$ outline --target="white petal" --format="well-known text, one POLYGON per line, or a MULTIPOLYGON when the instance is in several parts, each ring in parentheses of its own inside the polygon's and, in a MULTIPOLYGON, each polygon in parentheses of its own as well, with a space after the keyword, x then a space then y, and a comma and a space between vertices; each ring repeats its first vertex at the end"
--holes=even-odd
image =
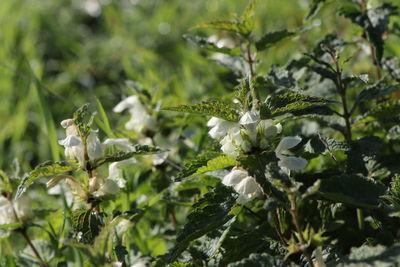
POLYGON ((134 95, 135 96, 131 96, 127 98, 126 98, 119 103, 114 107, 113 111, 118 113, 124 111, 122 110, 128 109, 134 107, 140 103, 138 96, 134 95))
POLYGON ((278 165, 282 168, 287 168, 287 169, 295 171, 300 170, 306 167, 308 163, 307 160, 304 159, 299 157, 287 156, 279 156, 280 160, 278 163, 278 165))
POLYGON ((239 122, 240 124, 244 125, 249 124, 256 123, 260 120, 260 116, 258 111, 254 110, 253 110, 245 113, 241 118, 239 122))
POLYGON ((58 143, 63 146, 68 147, 78 146, 81 142, 80 138, 74 135, 68 135, 65 139, 61 140, 58 140, 58 143))
POLYGON ((169 153, 170 152, 165 152, 163 153, 162 153, 154 155, 152 161, 154 166, 155 165, 160 165, 164 163, 168 157, 169 153))
POLYGON ((209 127, 213 127, 222 121, 223 120, 216 117, 212 117, 207 123, 208 128, 209 127))
POLYGON ((257 127, 257 131, 261 134, 260 135, 266 138, 270 138, 275 136, 280 132, 281 128, 280 123, 279 125, 280 127, 274 124, 272 120, 261 120, 257 127))
POLYGON ((131 142, 130 142, 128 138, 116 138, 114 139, 106 139, 103 143, 103 144, 108 145, 115 145, 121 148, 124 152, 132 151, 135 149, 131 142))
POLYGON ((120 189, 117 183, 114 181, 110 179, 106 179, 105 183, 93 194, 97 197, 107 196, 110 195, 114 195, 118 193, 119 193, 120 189))
POLYGON ((246 171, 242 170, 235 169, 233 170, 225 176, 223 178, 222 183, 227 186, 232 186, 236 185, 241 182, 244 178, 248 176, 248 174, 246 171))
POLYGON ((97 132, 92 130, 87 138, 87 148, 89 157, 91 160, 99 158, 103 156, 103 153, 100 141, 97 135, 97 132))
POLYGON ((72 119, 67 119, 65 120, 64 120, 60 123, 63 128, 66 128, 70 126, 74 125, 74 120, 72 119))
POLYGON ((276 148, 275 151, 277 154, 281 154, 282 152, 286 150, 294 147, 300 143, 302 139, 301 137, 297 136, 289 136, 282 138, 282 139, 276 148))
POLYGON ((249 176, 247 176, 238 184, 234 187, 237 192, 242 195, 247 195, 251 194, 258 193, 261 191, 259 186, 253 177, 249 176))

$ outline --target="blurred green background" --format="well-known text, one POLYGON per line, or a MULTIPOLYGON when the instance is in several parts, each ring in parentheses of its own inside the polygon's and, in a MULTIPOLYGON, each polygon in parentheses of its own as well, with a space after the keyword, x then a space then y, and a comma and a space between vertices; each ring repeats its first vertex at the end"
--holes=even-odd
MULTIPOLYGON (((210 34, 214 31, 191 31, 190 27, 202 22, 228 17, 241 13, 248 0, 87 0, 1 0, 0 8, 0 168, 7 169, 15 157, 22 163, 25 171, 43 160, 58 159, 63 151, 56 141, 65 134, 58 122, 71 116, 76 107, 87 102, 95 103, 95 96, 101 101, 111 119, 112 127, 121 126, 119 114, 113 114, 112 109, 123 97, 132 93, 125 85, 126 80, 138 81, 148 90, 161 96, 163 104, 198 102, 207 98, 224 95, 232 90, 235 84, 235 76, 223 67, 209 61, 206 54, 186 41, 181 35, 189 32, 200 34, 210 34)), ((277 48, 272 48, 258 57, 262 60, 258 69, 265 72, 271 64, 284 64, 290 58, 306 50, 325 34, 335 30, 344 36, 348 33, 361 30, 336 14, 336 8, 340 1, 331 1, 311 23, 318 22, 322 24, 302 36, 282 41, 277 48)), ((311 4, 310 0, 263 0, 257 10, 255 34, 286 28, 293 29, 301 26, 311 4)), ((385 53, 394 54, 399 52, 399 46, 391 45, 385 53)), ((381 1, 372 1, 375 5, 381 1)))

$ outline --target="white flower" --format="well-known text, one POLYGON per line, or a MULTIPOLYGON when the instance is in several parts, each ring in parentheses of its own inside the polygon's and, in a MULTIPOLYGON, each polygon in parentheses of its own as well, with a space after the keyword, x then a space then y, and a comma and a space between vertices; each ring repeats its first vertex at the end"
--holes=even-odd
POLYGON ((295 171, 300 170, 306 167, 308 162, 304 159, 299 157, 289 156, 283 155, 287 153, 288 153, 288 149, 292 148, 299 144, 300 143, 302 139, 300 137, 296 136, 288 136, 290 137, 286 137, 282 138, 282 139, 278 145, 275 150, 276 155, 279 159, 278 165, 286 172, 290 171, 291 170, 295 171))
POLYGON ((238 169, 233 169, 232 171, 223 178, 222 183, 227 186, 232 186, 236 185, 246 177, 248 176, 248 173, 246 171, 238 169))
POLYGON ((119 168, 126 165, 133 164, 137 162, 136 159, 132 158, 129 159, 117 162, 114 162, 109 165, 109 172, 108 179, 110 179, 114 181, 118 186, 120 188, 124 188, 126 184, 126 180, 123 177, 122 172, 123 171, 119 168))
POLYGON ((131 115, 131 119, 124 125, 127 130, 134 130, 140 133, 146 130, 155 130, 157 125, 156 120, 148 113, 146 109, 140 101, 138 96, 134 95, 127 98, 123 100, 118 104, 114 107, 113 111, 118 113, 128 109, 131 115))
POLYGON ((260 187, 253 177, 249 176, 245 177, 247 178, 241 179, 243 180, 234 187, 234 188, 236 192, 240 195, 237 201, 239 204, 243 204, 253 199, 260 193, 261 193, 261 189, 260 187))
POLYGON ((257 123, 260 119, 260 116, 259 111, 255 110, 257 109, 252 109, 251 111, 247 111, 241 118, 239 122, 240 124, 244 125, 253 124, 257 123))
POLYGON ((214 139, 218 139, 222 138, 226 135, 231 132, 237 131, 240 129, 238 124, 233 122, 227 121, 219 118, 213 117, 207 122, 207 127, 212 127, 210 131, 209 130, 209 135, 214 139))
POLYGON ((116 226, 116 231, 119 236, 123 234, 124 233, 129 230, 129 228, 133 227, 134 224, 129 220, 127 219, 122 219, 116 226))
POLYGON ((96 197, 105 197, 119 193, 120 189, 117 183, 115 182, 111 179, 105 179, 104 183, 100 185, 99 189, 96 191, 91 193, 96 197))
POLYGON ((235 167, 231 171, 231 172, 224 177, 222 181, 223 185, 232 186, 237 193, 239 194, 239 198, 237 200, 238 204, 243 204, 253 199, 259 195, 262 191, 260 187, 253 177, 249 176, 248 172, 244 170, 239 169, 235 167))
POLYGON ((0 225, 7 224, 9 224, 17 222, 17 220, 16 216, 21 220, 25 220, 32 216, 32 212, 30 208, 30 204, 28 199, 24 197, 20 198, 16 200, 10 200, 5 197, 1 195, 0 196, 0 225))
POLYGON ((261 137, 270 138, 274 137, 281 132, 282 128, 281 124, 279 124, 275 125, 272 120, 261 120, 257 126, 257 131, 261 137))
POLYGON ((91 160, 93 160, 102 157, 103 153, 101 144, 97 134, 98 131, 91 131, 87 138, 87 145, 88 155, 91 160))
POLYGON ((252 146, 250 142, 244 138, 243 139, 243 135, 247 135, 245 131, 236 131, 238 132, 230 133, 223 138, 220 142, 221 146, 221 150, 228 155, 232 157, 237 157, 242 153, 248 152, 250 151, 252 146))

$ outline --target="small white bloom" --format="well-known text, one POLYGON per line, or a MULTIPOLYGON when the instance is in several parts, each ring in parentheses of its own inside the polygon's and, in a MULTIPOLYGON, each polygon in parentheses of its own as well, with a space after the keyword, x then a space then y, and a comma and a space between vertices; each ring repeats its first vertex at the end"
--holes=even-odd
POLYGON ((304 169, 307 165, 308 164, 307 160, 304 159, 300 157, 288 156, 282 156, 282 155, 279 157, 280 161, 278 162, 278 166, 280 166, 282 168, 286 168, 289 170, 297 171, 298 170, 304 169))
POLYGON ((298 136, 290 136, 282 138, 280 142, 276 148, 275 151, 277 154, 281 154, 285 152, 287 150, 294 147, 300 143, 302 139, 298 136))
POLYGON ((155 165, 155 166, 163 164, 167 159, 169 154, 169 152, 162 152, 164 153, 160 153, 153 156, 152 159, 153 165, 155 165))
POLYGON ((248 176, 248 175, 247 171, 242 170, 238 169, 233 169, 232 171, 223 177, 222 183, 227 186, 234 186, 241 182, 244 178, 248 176))
POLYGON ((237 193, 241 196, 237 200, 239 204, 243 204, 253 199, 260 193, 261 193, 261 189, 260 187, 253 177, 249 176, 245 177, 247 178, 241 179, 243 180, 234 187, 234 188, 237 193))
POLYGON ((238 131, 233 133, 230 133, 223 138, 220 142, 221 146, 221 150, 228 155, 232 157, 238 157, 241 153, 245 153, 250 151, 252 147, 251 143, 242 136, 247 134, 245 130, 242 131, 238 131))
POLYGON ((252 110, 245 113, 241 118, 239 122, 240 124, 244 125, 257 123, 260 119, 260 115, 258 110, 252 109, 252 110))
POLYGON ((257 131, 260 135, 261 136, 266 138, 270 138, 274 137, 278 134, 279 134, 282 128, 280 124, 275 125, 272 120, 261 120, 257 126, 257 131))
POLYGON ((214 139, 218 139, 222 138, 226 135, 231 132, 237 131, 240 129, 238 124, 233 122, 228 121, 214 117, 213 117, 208 121, 207 125, 208 127, 212 127, 209 132, 209 135, 214 139))
POLYGON ((91 131, 86 140, 88 153, 89 158, 92 160, 102 157, 103 155, 102 147, 99 139, 97 135, 97 132, 99 131, 91 131))
POLYGON ((120 167, 125 166, 130 164, 134 164, 137 162, 136 159, 132 158, 129 159, 117 162, 114 162, 109 165, 109 172, 108 179, 110 179, 114 181, 118 186, 120 188, 124 188, 126 184, 126 180, 123 178, 122 171, 120 168, 120 167))
POLYGON ((118 192, 119 194, 120 189, 117 183, 110 179, 106 179, 105 181, 100 187, 97 191, 93 192, 93 195, 96 197, 103 197, 117 194, 118 192))
POLYGON ((116 231, 118 235, 122 235, 124 233, 129 230, 129 228, 133 227, 134 224, 130 221, 127 219, 122 219, 116 226, 116 231))
POLYGON ((131 119, 124 125, 127 130, 134 130, 140 133, 147 129, 152 130, 156 130, 157 123, 155 119, 148 113, 146 109, 140 101, 138 96, 134 95, 127 98, 121 101, 113 110, 113 111, 118 113, 128 109, 131 115, 131 119))
POLYGON ((286 172, 288 172, 291 170, 295 171, 300 170, 306 167, 308 162, 304 159, 299 157, 289 156, 283 154, 288 153, 288 149, 292 148, 299 144, 302 140, 301 137, 295 136, 288 136, 290 137, 286 137, 282 138, 282 139, 278 145, 275 150, 276 155, 279 159, 278 165, 286 172))

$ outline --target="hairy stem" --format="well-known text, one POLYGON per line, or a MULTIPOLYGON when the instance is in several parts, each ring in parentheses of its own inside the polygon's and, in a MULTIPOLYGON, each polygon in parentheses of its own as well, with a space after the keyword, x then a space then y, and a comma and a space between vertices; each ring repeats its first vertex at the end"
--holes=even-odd
POLYGON ((282 232, 281 225, 279 217, 279 212, 277 208, 272 214, 275 226, 275 229, 283 245, 286 246, 288 245, 286 240, 282 232))
MULTIPOLYGON (((255 76, 254 65, 254 61, 251 54, 251 45, 252 44, 248 43, 246 45, 246 60, 249 66, 250 81, 249 82, 253 80, 255 76)), ((253 105, 257 107, 260 100, 259 94, 255 87, 250 84, 251 88, 251 92, 253 100, 253 105)))

